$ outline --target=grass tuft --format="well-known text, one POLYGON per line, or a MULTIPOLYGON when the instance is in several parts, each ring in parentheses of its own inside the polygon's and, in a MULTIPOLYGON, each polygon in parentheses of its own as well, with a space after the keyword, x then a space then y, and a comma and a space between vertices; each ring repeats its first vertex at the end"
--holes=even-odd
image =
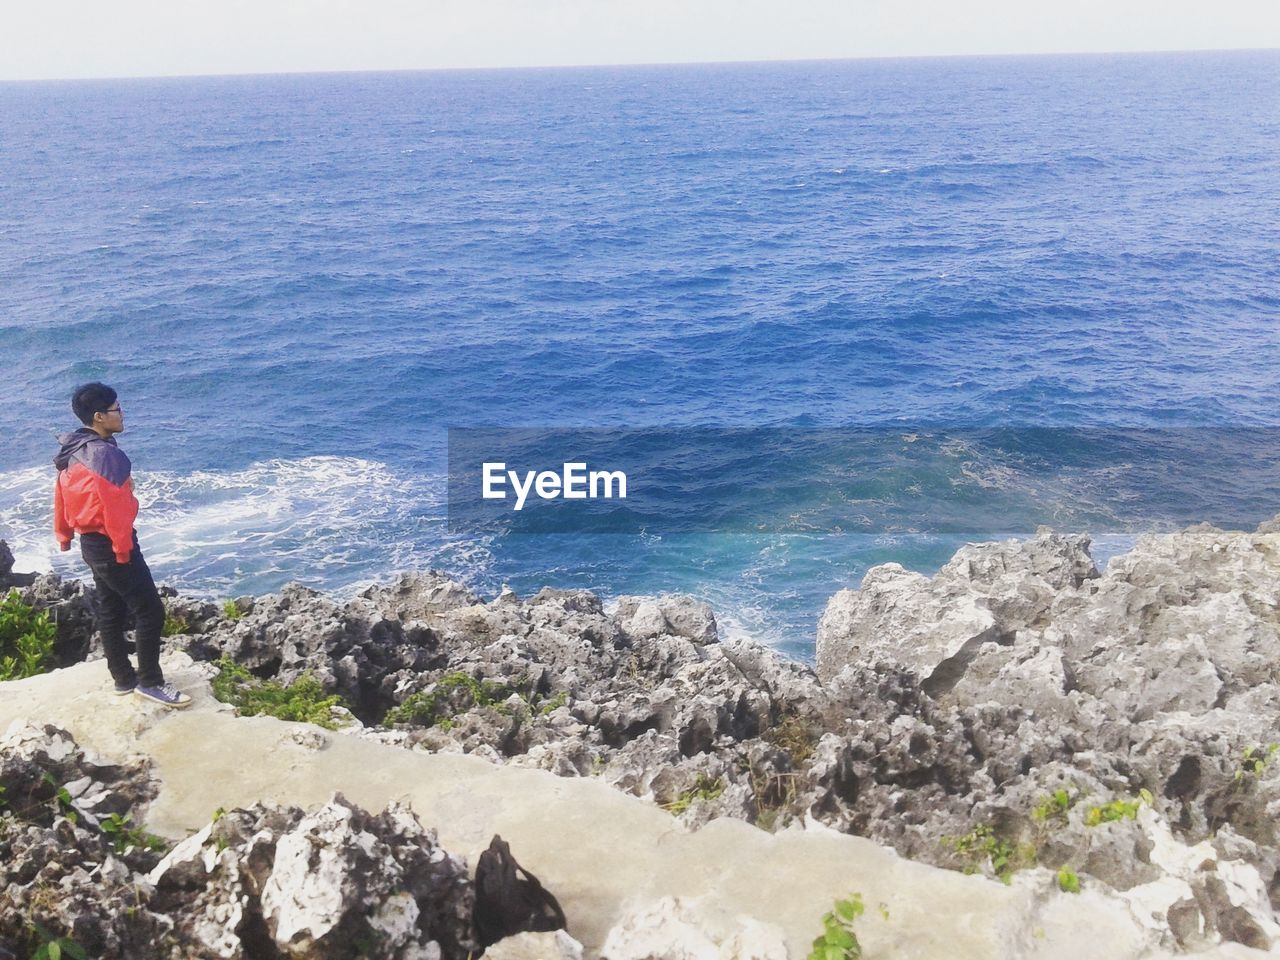
POLYGON ((166 613, 162 629, 162 636, 167 637, 177 636, 187 634, 190 630, 190 622, 183 616, 175 614, 166 613))
POLYGON ((212 681, 213 693, 218 700, 231 704, 244 716, 269 715, 283 720, 307 722, 329 729, 336 729, 340 724, 332 715, 332 708, 348 706, 339 695, 326 695, 320 682, 311 676, 304 676, 288 685, 255 677, 244 667, 225 657, 216 662, 220 673, 212 681))
POLYGON ((988 865, 993 875, 1007 885, 1011 883, 1013 874, 1020 869, 1033 865, 1037 859, 1035 847, 1015 845, 1011 840, 998 836, 990 826, 982 824, 962 836, 943 838, 942 843, 953 850, 965 863, 963 870, 967 875, 980 872, 984 864, 988 865))
POLYGON ((723 795, 725 788, 725 784, 722 778, 711 780, 703 774, 699 774, 695 784, 678 795, 676 799, 662 805, 662 809, 666 810, 676 816, 683 814, 697 801, 714 801, 723 795))
POLYGON ((1077 874, 1068 867, 1064 866, 1057 871, 1057 883, 1060 890, 1067 893, 1079 894, 1081 888, 1081 883, 1077 874))

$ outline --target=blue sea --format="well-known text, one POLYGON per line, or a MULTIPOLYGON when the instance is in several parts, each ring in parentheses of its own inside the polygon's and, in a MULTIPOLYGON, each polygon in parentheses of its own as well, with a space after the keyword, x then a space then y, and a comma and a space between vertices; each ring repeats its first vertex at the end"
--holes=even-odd
POLYGON ((80 574, 79 556, 57 554, 49 533, 54 433, 74 427, 67 402, 74 384, 100 378, 120 390, 140 501, 142 542, 158 578, 210 598, 266 591, 295 579, 342 597, 399 569, 438 567, 482 590, 590 587, 605 596, 681 589, 709 599, 727 631, 748 634, 804 659, 826 597, 886 560, 931 573, 966 539, 1030 532, 1040 521, 1093 533, 1103 559, 1143 532, 1175 523, 1174 494, 1158 478, 1177 476, 1206 520, 1260 519, 1280 511, 1274 478, 1226 476, 1194 449, 1243 427, 1262 452, 1280 414, 1280 51, 270 76, 0 84, 0 531, 25 567, 80 574), (868 476, 924 427, 929 438, 963 429, 966 441, 939 440, 924 469, 847 498, 851 518, 907 498, 944 520, 956 500, 987 505, 988 528, 836 524, 831 512, 751 530, 554 534, 449 532, 446 493, 448 427, 698 429, 870 429, 878 441, 834 470, 813 470, 815 487, 868 476), (1183 440, 1146 446, 1142 458, 1086 459, 1056 431, 1142 428, 1183 440), (1016 455, 981 438, 1030 427, 1016 455), (1116 486, 1136 469, 1156 479, 1116 486))

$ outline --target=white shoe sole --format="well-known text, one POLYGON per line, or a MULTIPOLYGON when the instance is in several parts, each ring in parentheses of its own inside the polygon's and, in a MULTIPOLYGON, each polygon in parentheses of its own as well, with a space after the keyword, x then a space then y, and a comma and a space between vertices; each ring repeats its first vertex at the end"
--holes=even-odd
POLYGON ((190 697, 178 702, 169 702, 153 698, 135 689, 134 693, 139 699, 172 709, 183 709, 191 705, 192 701, 190 697))

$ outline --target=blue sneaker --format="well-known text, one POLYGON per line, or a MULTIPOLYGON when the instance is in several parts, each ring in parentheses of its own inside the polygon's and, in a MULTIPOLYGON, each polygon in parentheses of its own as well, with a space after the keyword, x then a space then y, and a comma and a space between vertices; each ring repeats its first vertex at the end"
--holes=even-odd
POLYGON ((123 696, 134 692, 137 686, 137 682, 135 681, 127 684, 115 683, 113 693, 117 696, 123 696))
POLYGON ((172 708, 185 708, 193 702, 191 697, 179 691, 170 682, 158 687, 137 686, 134 691, 137 696, 163 705, 172 708))

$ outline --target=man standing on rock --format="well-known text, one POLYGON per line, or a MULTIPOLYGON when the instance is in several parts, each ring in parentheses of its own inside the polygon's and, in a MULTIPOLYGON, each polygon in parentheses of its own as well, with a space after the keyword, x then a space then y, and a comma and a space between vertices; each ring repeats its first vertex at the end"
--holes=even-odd
POLYGON ((96 382, 77 387, 72 398, 72 410, 85 427, 58 437, 61 448, 54 461, 58 471, 55 490, 54 529, 61 550, 68 551, 73 536, 79 533, 82 556, 92 572, 97 592, 96 624, 117 695, 133 694, 169 707, 187 707, 192 699, 164 680, 159 661, 165 609, 140 548, 133 525, 139 509, 131 479, 131 462, 117 445, 113 435, 124 432, 124 417, 115 389, 96 382), (124 637, 125 624, 130 615, 134 621, 138 667, 135 672, 124 637))

